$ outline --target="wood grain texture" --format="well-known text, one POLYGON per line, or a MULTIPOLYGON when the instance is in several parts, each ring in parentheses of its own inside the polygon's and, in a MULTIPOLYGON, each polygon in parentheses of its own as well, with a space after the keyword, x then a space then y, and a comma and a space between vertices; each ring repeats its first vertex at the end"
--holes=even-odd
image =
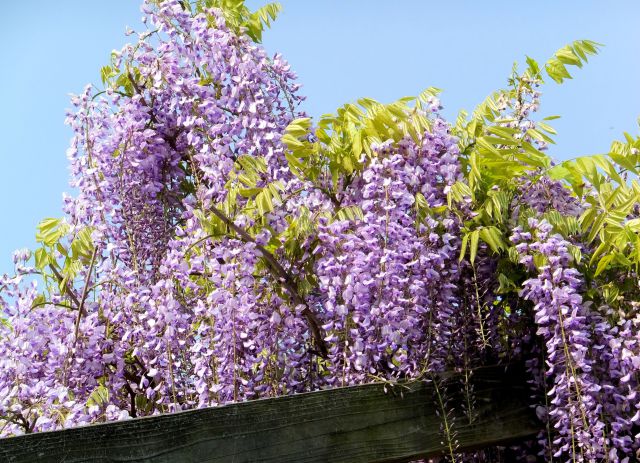
MULTIPOLYGON (((315 462, 405 462, 419 457, 443 453, 444 447, 433 383, 415 382, 407 385, 385 386, 379 383, 241 403, 159 416, 0 439, 0 461, 10 463, 54 462, 59 463, 101 462, 189 463, 246 462, 310 463, 315 462)), ((458 411, 454 412, 454 427, 459 450, 480 448, 496 444, 512 442, 535 435, 541 427, 526 404, 527 389, 521 374, 501 367, 477 369, 472 376, 476 415, 472 424, 458 411)), ((461 403, 459 377, 449 373, 441 386, 451 406, 461 403)))

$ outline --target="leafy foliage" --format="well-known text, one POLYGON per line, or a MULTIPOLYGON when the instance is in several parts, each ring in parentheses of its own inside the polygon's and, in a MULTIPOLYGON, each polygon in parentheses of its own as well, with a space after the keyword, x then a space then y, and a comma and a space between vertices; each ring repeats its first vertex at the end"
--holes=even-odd
MULTIPOLYGON (((421 379, 451 368, 471 375, 474 368, 492 363, 523 362, 529 372, 533 401, 547 434, 521 450, 577 461, 627 461, 638 451, 640 342, 638 269, 640 265, 640 139, 627 134, 604 154, 555 163, 546 152, 556 133, 551 124, 558 116, 536 117, 545 78, 561 83, 570 77, 569 68, 582 66, 601 46, 585 39, 563 47, 541 66, 528 56, 523 72, 514 65, 506 87, 493 93, 471 113, 462 111, 453 125, 441 119, 437 88, 386 104, 364 97, 314 121, 300 112, 295 76, 280 57, 271 58, 257 45, 281 8, 273 2, 252 13, 241 0, 147 1, 143 6, 150 30, 137 34, 137 43, 112 54, 110 64, 101 69, 102 92, 88 88, 73 100, 71 162, 77 197, 65 201, 65 219, 45 219, 38 227, 36 251, 16 253, 16 275, 0 278, 0 419, 3 436, 376 380, 393 381, 421 379), (44 289, 23 282, 28 274, 42 275, 44 289)), ((455 423, 448 420, 450 403, 439 395, 450 458, 455 459, 455 423)), ((474 424, 473 391, 465 384, 467 422, 474 424)), ((493 454, 480 452, 461 458, 479 462, 493 454)))

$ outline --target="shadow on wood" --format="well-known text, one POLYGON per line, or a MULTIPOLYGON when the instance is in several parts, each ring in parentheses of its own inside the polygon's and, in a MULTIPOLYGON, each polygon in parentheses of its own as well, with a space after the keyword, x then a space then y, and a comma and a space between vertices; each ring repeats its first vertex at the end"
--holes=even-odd
MULTIPOLYGON (((58 463, 103 462, 193 463, 236 462, 346 462, 403 462, 425 456, 440 454, 445 450, 434 387, 431 382, 415 382, 404 385, 388 386, 378 383, 247 402, 165 415, 21 436, 0 440, 0 461, 10 463, 54 462, 58 463)), ((541 427, 527 404, 527 387, 520 372, 507 370, 503 366, 476 369, 472 377, 476 408, 474 421, 470 425, 467 418, 456 411, 454 428, 459 451, 474 449, 511 442, 534 436, 541 427)), ((462 397, 455 396, 461 388, 461 378, 454 374, 444 376, 446 393, 451 404, 458 404, 462 397)))

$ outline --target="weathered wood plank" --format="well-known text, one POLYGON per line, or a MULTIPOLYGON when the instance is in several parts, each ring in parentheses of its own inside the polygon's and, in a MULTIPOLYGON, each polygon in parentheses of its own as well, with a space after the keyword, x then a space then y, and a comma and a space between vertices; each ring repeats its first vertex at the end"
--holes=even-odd
MULTIPOLYGON (((441 421, 437 413, 433 384, 421 382, 403 386, 385 387, 381 384, 372 384, 248 402, 159 416, 22 436, 0 440, 0 461, 10 463, 54 462, 59 463, 101 462, 189 463, 246 462, 310 463, 315 462, 402 462, 443 452, 441 421)), ((460 449, 472 449, 522 439, 536 434, 540 427, 526 403, 527 391, 521 376, 500 367, 477 369, 473 377, 477 415, 472 425, 462 416, 456 417, 454 426, 460 449)), ((457 378, 453 374, 447 381, 447 393, 453 405, 462 398, 455 396, 457 378)))

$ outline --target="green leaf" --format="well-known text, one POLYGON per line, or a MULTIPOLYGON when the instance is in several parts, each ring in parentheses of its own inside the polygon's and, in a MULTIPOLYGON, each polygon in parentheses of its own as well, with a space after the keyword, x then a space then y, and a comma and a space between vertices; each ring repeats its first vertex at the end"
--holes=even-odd
POLYGON ((609 254, 599 260, 601 261, 599 261, 594 275, 597 276, 607 269, 607 268, 614 258, 615 257, 613 254, 609 254))
POLYGON ((571 47, 567 45, 556 52, 555 55, 561 63, 582 67, 582 62, 580 58, 575 54, 571 47))
POLYGON ((587 62, 588 55, 596 55, 601 44, 587 40, 579 40, 563 47, 556 52, 552 58, 548 60, 544 67, 546 72, 552 79, 558 83, 562 83, 566 79, 572 78, 565 65, 582 67, 583 63, 587 62))
POLYGON ((478 246, 479 240, 480 235, 478 230, 475 230, 470 233, 470 261, 472 264, 476 261, 475 260, 477 253, 478 246))
POLYGON ((539 65, 534 59, 528 56, 527 55, 526 60, 527 64, 529 68, 530 74, 534 77, 539 75, 540 74, 540 70, 539 65))
POLYGON ((238 193, 242 196, 246 198, 251 198, 253 197, 262 191, 262 188, 241 188, 243 189, 238 189, 238 193))
POLYGON ((40 222, 37 227, 36 240, 41 243, 45 244, 47 246, 54 246, 67 231, 68 227, 63 222, 61 218, 47 218, 40 222))
POLYGON ((481 147, 492 153, 497 155, 500 156, 500 152, 493 144, 488 141, 487 142, 487 137, 480 137, 476 139, 476 143, 481 147))
POLYGON ((480 229, 479 234, 480 238, 489 245, 493 252, 498 253, 506 248, 505 244, 502 238, 502 234, 497 227, 494 226, 484 227, 485 228, 480 229))
POLYGON ((354 221, 363 220, 364 216, 362 211, 360 207, 356 206, 347 206, 340 209, 334 216, 333 220, 343 220, 354 221))
POLYGON ((556 135, 557 133, 558 132, 549 125, 539 121, 539 122, 536 123, 537 126, 548 133, 556 135))
POLYGON ((47 266, 50 262, 49 254, 47 253, 46 249, 42 248, 40 248, 35 251, 35 265, 37 269, 42 270, 47 266))
POLYGON ((108 388, 103 385, 105 384, 101 384, 95 388, 91 393, 88 398, 86 403, 87 407, 96 406, 103 406, 109 403, 109 392, 108 388))
POLYGON ((46 218, 41 221, 37 226, 37 228, 38 232, 42 233, 46 233, 54 229, 59 226, 62 220, 63 219, 57 218, 46 218))
POLYGON ((44 295, 42 294, 38 294, 38 295, 33 301, 31 305, 32 308, 34 308, 38 307, 46 302, 46 299, 44 295))
POLYGON ((515 283, 505 275, 503 273, 499 273, 498 276, 499 287, 497 291, 498 294, 506 294, 517 290, 518 289, 515 283))
POLYGON ((301 137, 307 135, 309 130, 311 126, 311 119, 307 117, 308 118, 299 118, 295 119, 291 122, 289 124, 285 130, 285 133, 292 135, 294 137, 301 137))
POLYGON ((459 262, 462 262, 465 256, 468 242, 469 236, 468 234, 464 234, 462 238, 461 247, 459 258, 459 262))
POLYGON ((547 171, 548 176, 552 179, 557 180, 562 180, 568 178, 571 173, 568 169, 561 164, 560 164, 553 167, 547 171))
POLYGON ((282 142, 286 144, 289 149, 295 151, 295 150, 304 146, 305 145, 294 136, 288 133, 285 133, 281 138, 282 142))
POLYGON ((73 258, 77 258, 82 257, 89 258, 93 251, 94 247, 93 242, 91 236, 93 229, 90 227, 84 227, 77 233, 73 240, 71 244, 71 249, 73 254, 73 258))
POLYGON ((273 211, 274 208, 271 195, 269 191, 264 188, 256 197, 255 201, 258 209, 259 213, 263 216, 273 211))
POLYGON ((112 70, 111 66, 103 66, 100 73, 101 75, 101 80, 103 85, 106 85, 110 78, 112 74, 112 70))
POLYGON ((527 129, 526 134, 539 141, 544 142, 551 144, 555 144, 555 142, 553 139, 539 131, 535 129, 527 129))
POLYGON ((486 130, 490 132, 500 136, 506 139, 513 139, 514 134, 520 133, 520 131, 516 129, 512 128, 505 127, 499 126, 489 126, 486 130))

